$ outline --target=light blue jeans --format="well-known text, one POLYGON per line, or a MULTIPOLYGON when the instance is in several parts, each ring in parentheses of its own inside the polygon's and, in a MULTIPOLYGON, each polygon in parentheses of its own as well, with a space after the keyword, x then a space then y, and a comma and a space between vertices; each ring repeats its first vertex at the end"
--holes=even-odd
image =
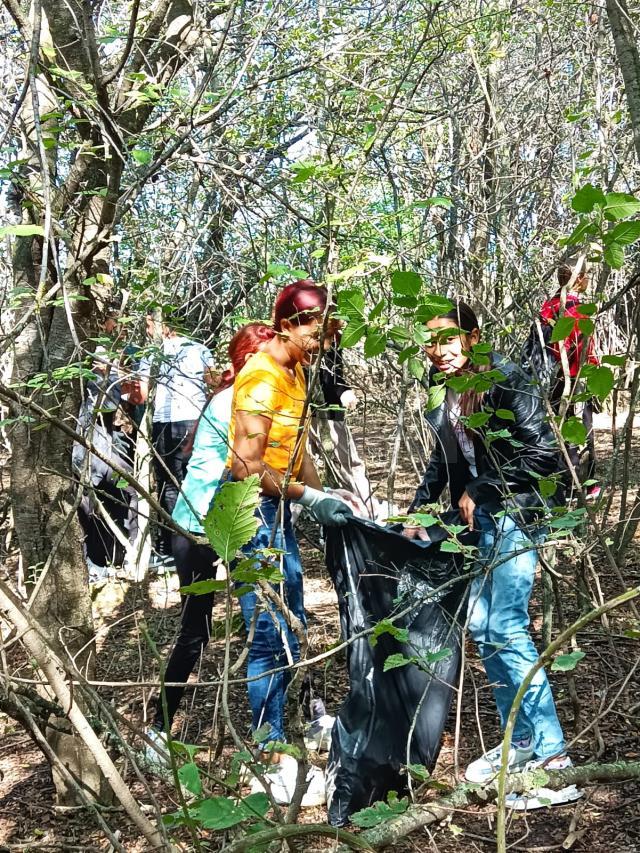
MULTIPOLYGON (((298 640, 280 611, 264 598, 256 617, 254 634, 248 654, 247 676, 251 679, 248 683, 248 693, 254 731, 268 723, 271 730, 263 741, 286 741, 284 729, 284 717, 287 687, 290 679, 286 670, 275 673, 269 671, 288 665, 289 660, 298 661, 300 653, 298 640), (264 678, 254 678, 268 672, 264 678)), ((288 608, 307 627, 303 599, 303 575, 299 552, 291 521, 290 501, 284 501, 284 516, 280 515, 279 498, 263 496, 256 512, 259 518, 259 526, 253 540, 241 550, 250 557, 257 549, 271 547, 285 551, 280 567, 284 576, 284 582, 275 588, 283 597, 288 608), (275 539, 270 541, 277 517, 278 523, 275 539)), ((249 633, 258 602, 257 594, 252 590, 239 598, 246 628, 249 633)), ((277 564, 279 558, 272 558, 277 564)))
MULTIPOLYGON (((479 553, 481 563, 486 569, 486 574, 474 578, 471 585, 469 607, 469 631, 476 644, 494 693, 503 730, 517 692, 525 677, 539 657, 528 629, 530 623, 528 606, 538 560, 535 546, 531 538, 518 525, 514 518, 507 515, 496 518, 479 507, 473 517, 480 532, 479 553)), ((513 740, 531 738, 536 758, 545 759, 565 752, 565 743, 546 672, 542 669, 536 673, 522 701, 514 727, 513 740)), ((540 544, 544 536, 535 534, 536 543, 540 544)))

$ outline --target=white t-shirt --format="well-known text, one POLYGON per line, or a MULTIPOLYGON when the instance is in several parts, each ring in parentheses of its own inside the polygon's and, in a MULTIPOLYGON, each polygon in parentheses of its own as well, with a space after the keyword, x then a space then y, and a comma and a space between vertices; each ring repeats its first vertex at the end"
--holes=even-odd
POLYGON ((473 441, 466 432, 463 424, 460 420, 461 411, 460 409, 459 394, 448 387, 446 394, 446 404, 449 421, 454 432, 460 448, 469 466, 472 477, 477 477, 477 469, 473 441))
MULTIPOLYGON (((178 335, 163 340, 162 359, 158 371, 153 421, 163 423, 191 420, 197 420, 207 400, 207 388, 204 376, 205 370, 213 365, 213 357, 210 352, 204 345, 178 335)), ((153 357, 141 359, 139 370, 140 378, 150 378, 153 357)))

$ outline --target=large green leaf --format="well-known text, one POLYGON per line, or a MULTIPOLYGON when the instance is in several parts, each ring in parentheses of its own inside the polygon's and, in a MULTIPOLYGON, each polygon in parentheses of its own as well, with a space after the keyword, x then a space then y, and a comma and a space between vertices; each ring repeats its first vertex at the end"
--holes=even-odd
POLYGON ((214 550, 226 564, 231 562, 240 548, 250 542, 256 532, 258 521, 255 515, 255 510, 258 504, 260 491, 260 481, 258 476, 254 474, 241 481, 224 483, 216 495, 213 505, 207 514, 203 523, 205 531, 214 550))
POLYGON ((624 258, 625 258, 623 246, 618 243, 612 242, 605 247, 604 252, 604 260, 613 269, 621 269, 624 264, 624 258))
POLYGON ((434 294, 428 294, 421 297, 416 313, 416 321, 420 323, 425 323, 434 318, 448 313, 454 307, 452 302, 448 298, 434 294))
POLYGON ((627 218, 636 215, 640 210, 640 201, 632 195, 625 193, 610 193, 606 195, 605 211, 605 215, 608 220, 613 221, 627 218))
POLYGON ((411 296, 415 297, 419 295, 421 289, 422 283, 421 277, 416 273, 412 271, 401 270, 397 270, 392 273, 391 282, 392 289, 395 294, 406 296, 411 296))
POLYGON ((597 397, 601 400, 605 399, 611 391, 614 385, 614 376, 611 368, 604 366, 600 366, 594 368, 589 374, 587 380, 587 390, 597 397))
POLYGON ((597 204, 605 205, 605 196, 601 189, 594 186, 590 183, 588 183, 577 191, 572 200, 571 205, 574 211, 582 213, 590 213, 597 204))
POLYGON ((180 767, 178 771, 178 776, 181 783, 188 791, 197 796, 201 795, 202 789, 202 784, 198 767, 194 762, 188 762, 180 767))
POLYGON ((568 442, 575 445, 583 444, 586 440, 587 432, 585 427, 581 420, 576 417, 570 417, 562 426, 561 431, 562 437, 568 442))
POLYGON ((554 660, 551 666, 551 671, 573 671, 577 665, 586 655, 586 653, 579 650, 577 650, 570 653, 558 655, 554 660))
POLYGON ((373 329, 368 332, 364 346, 364 353, 366 358, 371 358, 381 354, 385 350, 387 343, 386 333, 378 329, 373 329))
POLYGON ((567 338, 573 332, 575 324, 575 318, 569 317, 561 317, 556 322, 553 328, 551 338, 551 342, 558 342, 567 338))
POLYGON ((354 320, 355 321, 350 321, 343 331, 341 337, 341 347, 348 348, 355 346, 367 332, 367 327, 365 323, 354 320))
POLYGON ((640 239, 640 220, 619 222, 607 236, 607 239, 621 245, 629 245, 640 239))

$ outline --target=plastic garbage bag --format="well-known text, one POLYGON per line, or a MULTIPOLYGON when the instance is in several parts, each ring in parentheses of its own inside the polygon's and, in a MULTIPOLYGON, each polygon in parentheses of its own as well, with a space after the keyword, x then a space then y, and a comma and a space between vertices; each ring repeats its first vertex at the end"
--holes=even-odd
MULTIPOLYGON (((406 539, 397 529, 382 528, 366 520, 353 517, 345 527, 327 529, 326 562, 337 592, 343 639, 349 639, 398 613, 391 632, 378 633, 372 644, 370 635, 356 639, 346 648, 350 688, 334 723, 327 769, 327 803, 330 824, 344 827, 353 813, 385 798, 391 790, 402 793, 407 789, 406 765, 412 762, 432 770, 439 752, 442 732, 446 722, 458 676, 461 656, 461 626, 465 620, 467 585, 463 576, 463 554, 440 550, 447 533, 439 526, 429 528, 429 543, 406 539), (420 659, 420 664, 402 664, 401 656, 420 659)), ((446 524, 460 523, 459 513, 445 513, 441 518, 446 524)), ((463 544, 475 544, 477 533, 460 534, 463 544)))

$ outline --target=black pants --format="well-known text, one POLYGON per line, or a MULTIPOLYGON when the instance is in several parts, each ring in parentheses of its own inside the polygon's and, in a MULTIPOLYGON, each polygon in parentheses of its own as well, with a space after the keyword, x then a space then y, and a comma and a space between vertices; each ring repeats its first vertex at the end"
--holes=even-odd
MULTIPOLYGON (((212 613, 214 598, 213 592, 212 594, 182 596, 182 606, 181 625, 178 637, 169 658, 165 673, 165 682, 186 682, 197 663, 210 638, 212 613)), ((171 538, 173 551, 181 587, 196 581, 215 578, 216 570, 213 565, 217 558, 214 551, 208 545, 198 545, 183 537, 175 535, 171 538)), ((184 692, 185 687, 165 687, 168 716, 168 723, 170 727, 184 692)), ((162 699, 160 695, 157 700, 154 726, 159 729, 165 729, 165 720, 162 704, 162 699)))
MULTIPOLYGON (((595 441, 593 426, 594 405, 592 399, 583 401, 582 416, 582 422, 586 431, 586 450, 587 460, 586 471, 581 464, 581 455, 579 446, 567 443, 567 451, 571 462, 582 482, 595 479, 596 466, 595 441)), ((563 381, 557 383, 550 395, 550 402, 555 413, 559 411, 564 385, 563 381)), ((576 416, 576 404, 569 404, 566 413, 566 418, 576 416)))
MULTIPOLYGON (((184 450, 186 438, 195 427, 196 421, 191 420, 162 423, 154 423, 152 436, 155 453, 154 463, 159 501, 161 505, 170 516, 173 511, 179 492, 179 486, 182 482, 186 473, 188 457, 184 450)), ((166 555, 171 554, 171 532, 164 524, 160 523, 157 546, 158 553, 166 555)))
POLYGON ((98 566, 117 565, 121 564, 124 553, 123 548, 98 510, 94 500, 99 499, 104 509, 118 528, 126 535, 125 521, 129 512, 130 497, 126 490, 118 488, 111 480, 107 479, 95 487, 95 497, 89 492, 85 492, 78 509, 79 518, 85 537, 86 554, 92 562, 98 566))

